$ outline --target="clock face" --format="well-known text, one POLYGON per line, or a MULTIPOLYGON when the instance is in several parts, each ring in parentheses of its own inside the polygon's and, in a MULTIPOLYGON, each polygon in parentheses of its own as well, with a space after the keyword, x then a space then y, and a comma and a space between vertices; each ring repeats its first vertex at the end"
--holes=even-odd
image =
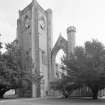
POLYGON ((26 14, 25 19, 25 25, 24 23, 25 29, 29 29, 30 27, 30 20, 28 16, 26 14))
POLYGON ((39 19, 39 26, 41 30, 45 30, 46 28, 46 21, 44 16, 41 16, 39 19))

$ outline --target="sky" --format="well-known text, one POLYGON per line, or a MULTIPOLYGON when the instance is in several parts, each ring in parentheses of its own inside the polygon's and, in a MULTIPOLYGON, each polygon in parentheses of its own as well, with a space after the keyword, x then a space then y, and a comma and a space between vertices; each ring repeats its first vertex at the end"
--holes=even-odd
MULTIPOLYGON (((71 26, 75 26, 76 28, 76 45, 83 45, 85 41, 89 41, 93 39, 97 39, 103 43, 105 46, 105 0, 37 0, 40 5, 46 10, 46 9, 51 8, 53 12, 53 45, 54 45, 60 33, 62 33, 62 35, 65 39, 67 36, 66 31, 67 27, 71 26)), ((32 0, 0 0, 0 33, 2 36, 0 37, 0 41, 2 41, 4 43, 8 43, 12 41, 16 38, 16 23, 18 16, 18 11, 21 10, 29 4, 32 0)))

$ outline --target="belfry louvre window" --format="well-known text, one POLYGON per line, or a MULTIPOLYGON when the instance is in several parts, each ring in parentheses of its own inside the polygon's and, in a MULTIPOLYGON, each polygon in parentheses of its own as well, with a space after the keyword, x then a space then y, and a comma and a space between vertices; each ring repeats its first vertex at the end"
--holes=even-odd
POLYGON ((47 65, 47 57, 45 51, 42 51, 42 64, 47 65))

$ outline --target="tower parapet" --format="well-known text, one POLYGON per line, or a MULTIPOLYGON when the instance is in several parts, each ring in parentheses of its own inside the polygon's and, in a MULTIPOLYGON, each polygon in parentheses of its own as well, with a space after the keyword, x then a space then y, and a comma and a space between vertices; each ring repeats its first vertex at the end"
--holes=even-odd
POLYGON ((76 32, 76 27, 72 26, 71 26, 67 28, 67 33, 72 32, 76 32))

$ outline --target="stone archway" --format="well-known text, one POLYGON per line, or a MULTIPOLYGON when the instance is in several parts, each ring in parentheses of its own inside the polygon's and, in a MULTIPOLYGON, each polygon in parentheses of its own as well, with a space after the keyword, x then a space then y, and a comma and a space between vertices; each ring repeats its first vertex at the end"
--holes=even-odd
POLYGON ((51 58, 52 70, 52 74, 51 72, 52 76, 52 82, 56 77, 56 67, 55 58, 59 50, 62 49, 66 54, 67 52, 67 47, 68 49, 67 44, 67 40, 66 40, 60 35, 55 45, 52 50, 51 55, 52 60, 51 58))

